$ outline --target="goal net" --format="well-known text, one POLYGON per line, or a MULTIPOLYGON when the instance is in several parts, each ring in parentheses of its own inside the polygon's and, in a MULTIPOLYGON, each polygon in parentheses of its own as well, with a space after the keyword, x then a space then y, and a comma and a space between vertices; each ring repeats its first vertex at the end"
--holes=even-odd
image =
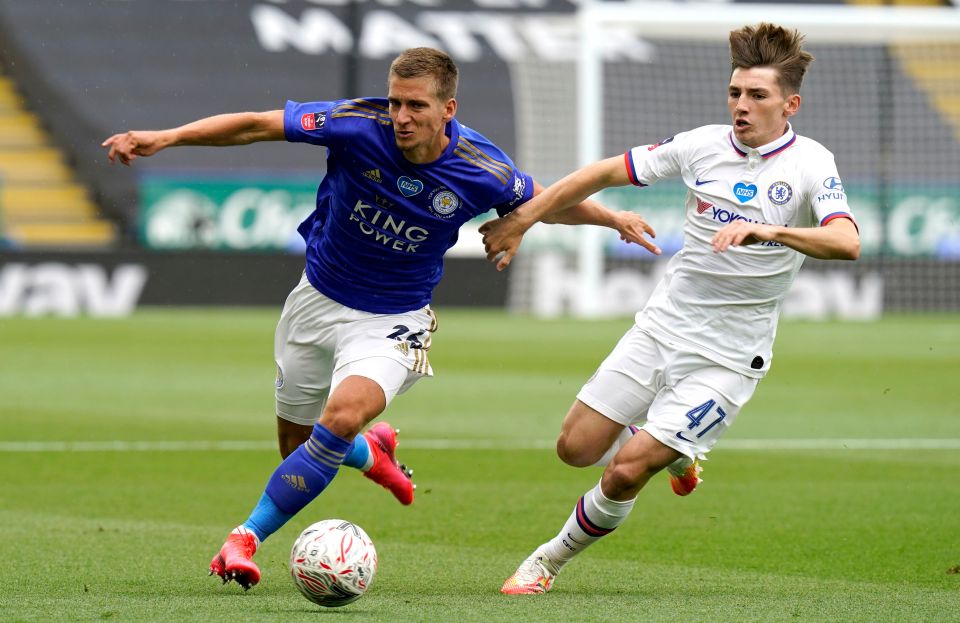
MULTIPOLYGON (((518 62, 511 68, 518 116, 518 162, 545 183, 552 182, 578 166, 706 124, 729 123, 725 94, 730 73, 728 31, 763 20, 798 29, 806 35, 806 47, 816 58, 804 78, 802 110, 791 120, 797 133, 817 140, 833 152, 862 236, 862 259, 856 263, 807 261, 784 307, 785 316, 871 318, 885 311, 960 311, 960 9, 799 5, 596 2, 583 1, 576 17, 581 50, 577 63, 518 62)), ((615 233, 597 229, 537 225, 511 269, 510 307, 548 315, 571 313, 585 316, 629 314, 642 305, 663 269, 665 258, 654 259, 641 249, 620 243, 615 233)), ((684 187, 680 183, 662 182, 641 190, 632 187, 606 190, 599 199, 611 207, 639 211, 653 225, 667 257, 682 245, 684 187)))

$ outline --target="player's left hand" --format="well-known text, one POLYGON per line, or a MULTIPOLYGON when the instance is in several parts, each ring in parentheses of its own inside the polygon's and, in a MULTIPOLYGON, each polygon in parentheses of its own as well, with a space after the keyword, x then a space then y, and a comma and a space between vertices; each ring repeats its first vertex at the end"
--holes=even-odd
POLYGON ((661 249, 643 235, 646 233, 652 238, 656 237, 655 231, 641 216, 635 213, 627 211, 620 211, 616 213, 616 229, 620 235, 620 239, 628 243, 632 243, 640 245, 655 255, 659 255, 662 253, 661 249))
POLYGON ((711 242, 714 252, 721 253, 726 251, 732 246, 741 246, 774 240, 776 235, 776 228, 769 225, 755 223, 739 220, 725 226, 714 235, 711 242))

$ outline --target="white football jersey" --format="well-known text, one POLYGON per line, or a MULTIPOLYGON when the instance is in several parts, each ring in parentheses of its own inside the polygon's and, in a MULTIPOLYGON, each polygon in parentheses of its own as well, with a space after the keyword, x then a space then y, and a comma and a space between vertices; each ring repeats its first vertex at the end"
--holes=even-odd
POLYGON ((680 176, 688 189, 683 247, 669 262, 667 271, 644 308, 636 316, 637 325, 658 337, 686 345, 714 361, 753 377, 761 377, 769 370, 780 307, 806 255, 775 242, 732 247, 723 253, 714 253, 710 242, 716 232, 737 219, 791 227, 821 226, 838 216, 853 219, 832 153, 814 140, 796 135, 790 126, 778 140, 757 149, 740 144, 729 125, 710 125, 685 132, 653 145, 638 146, 625 153, 625 163, 632 183, 643 187, 665 178, 680 176))

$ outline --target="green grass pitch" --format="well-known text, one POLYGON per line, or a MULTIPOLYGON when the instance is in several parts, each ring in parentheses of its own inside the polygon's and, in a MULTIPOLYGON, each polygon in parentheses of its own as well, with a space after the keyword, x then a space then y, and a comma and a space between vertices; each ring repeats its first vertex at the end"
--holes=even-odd
POLYGON ((274 439, 272 333, 279 310, 218 310, 146 310, 122 320, 3 318, 0 328, 0 621, 261 621, 960 621, 960 317, 941 315, 889 318, 877 323, 782 323, 772 371, 705 466, 703 487, 687 499, 675 497, 661 474, 643 491, 629 521, 565 569, 547 596, 503 597, 497 590, 522 557, 557 531, 578 498, 601 475, 597 469, 575 469, 561 464, 549 447, 576 391, 631 321, 540 321, 498 313, 443 310, 431 357, 438 374, 395 401, 385 419, 402 429, 400 458, 414 466, 418 501, 407 509, 354 472, 345 468, 327 492, 264 544, 257 558, 265 577, 249 593, 206 576, 206 566, 228 530, 244 519, 277 462, 274 439), (307 524, 334 516, 363 525, 376 543, 382 564, 369 595, 343 609, 325 611, 300 597, 286 573, 289 546, 307 524), (105 448, 103 442, 150 442, 146 449, 105 448), (216 441, 248 442, 247 449, 202 447, 216 441))

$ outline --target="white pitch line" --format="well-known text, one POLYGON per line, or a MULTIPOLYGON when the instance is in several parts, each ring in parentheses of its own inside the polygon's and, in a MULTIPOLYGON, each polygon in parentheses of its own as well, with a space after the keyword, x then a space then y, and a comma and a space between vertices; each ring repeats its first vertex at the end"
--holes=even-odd
MULTIPOLYGON (((0 443, 0 453, 112 452, 208 452, 241 451, 276 451, 276 443, 272 441, 85 441, 70 442, 62 441, 9 441, 0 443)), ((777 451, 804 450, 960 450, 960 438, 891 438, 887 439, 736 439, 722 440, 717 446, 716 450, 777 451)), ((404 449, 457 450, 532 450, 553 449, 556 441, 548 439, 403 439, 402 444, 404 449)))
POLYGON ((37 442, 0 442, 0 452, 145 452, 219 451, 246 451, 277 450, 276 442, 256 441, 87 441, 67 442, 63 441, 37 442))
POLYGON ((755 439, 734 439, 718 442, 716 448, 720 450, 878 450, 953 450, 960 449, 960 439, 950 438, 891 438, 889 439, 773 439, 769 440, 755 439))

